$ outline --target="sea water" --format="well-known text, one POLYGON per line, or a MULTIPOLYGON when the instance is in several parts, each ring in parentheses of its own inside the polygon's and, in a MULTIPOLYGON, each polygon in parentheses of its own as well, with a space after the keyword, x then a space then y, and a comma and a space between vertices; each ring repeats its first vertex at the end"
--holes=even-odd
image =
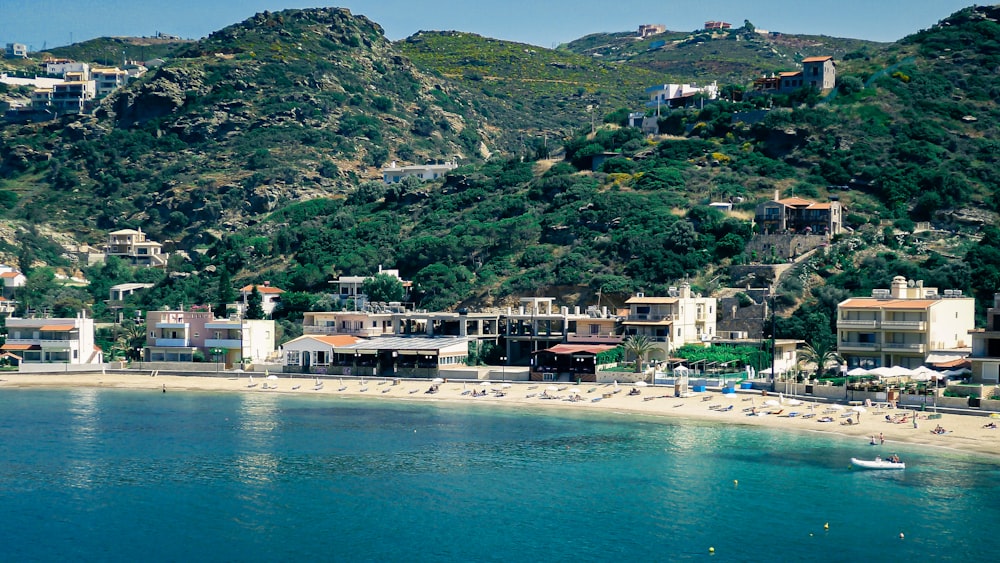
POLYGON ((0 395, 0 561, 265 561, 288 560, 377 561, 680 561, 710 558, 717 561, 994 561, 1000 551, 1000 537, 993 528, 1000 519, 1000 467, 994 459, 905 445, 870 446, 862 440, 634 415, 490 406, 242 393, 4 389, 0 395), (854 471, 848 459, 898 453, 908 465, 905 471, 854 471))

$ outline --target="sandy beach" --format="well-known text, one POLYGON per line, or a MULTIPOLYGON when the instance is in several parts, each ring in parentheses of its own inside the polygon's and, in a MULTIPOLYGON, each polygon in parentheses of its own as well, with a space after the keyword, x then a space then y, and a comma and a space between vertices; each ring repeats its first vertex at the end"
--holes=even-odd
POLYGON ((898 409, 868 409, 860 415, 860 423, 846 424, 848 417, 857 422, 859 414, 842 405, 838 407, 801 397, 797 399, 750 392, 724 394, 710 391, 683 398, 673 397, 673 387, 651 386, 637 389, 640 394, 630 395, 633 387, 597 384, 508 383, 492 382, 488 387, 480 382, 449 381, 437 385, 437 393, 426 393, 434 384, 425 380, 399 380, 398 384, 386 379, 326 378, 319 387, 315 379, 281 373, 278 379, 267 379, 261 374, 220 377, 153 375, 148 372, 130 373, 78 374, 23 374, 11 372, 0 373, 0 388, 52 387, 57 388, 89 387, 131 389, 156 392, 189 390, 196 391, 320 395, 335 400, 346 397, 398 400, 472 403, 497 407, 513 405, 541 408, 635 413, 643 416, 707 420, 803 432, 818 432, 857 437, 865 442, 881 434, 887 447, 894 443, 908 443, 995 456, 1000 462, 1000 428, 992 429, 983 426, 1000 420, 981 415, 939 414, 940 418, 927 419, 932 413, 898 409), (932 432, 939 424, 947 433, 937 434, 932 432), (913 414, 918 414, 917 427, 913 425, 913 414))

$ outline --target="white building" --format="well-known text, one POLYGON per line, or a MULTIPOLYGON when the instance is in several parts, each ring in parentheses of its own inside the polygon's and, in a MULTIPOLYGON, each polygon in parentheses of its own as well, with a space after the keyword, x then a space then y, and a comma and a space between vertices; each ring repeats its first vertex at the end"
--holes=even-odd
POLYGON ((28 49, 27 45, 18 43, 6 43, 5 56, 8 58, 28 58, 28 49))
POLYGON ((653 108, 665 107, 669 108, 687 105, 699 94, 709 100, 714 100, 718 98, 718 84, 714 82, 708 85, 699 88, 695 83, 683 84, 664 84, 651 87, 645 90, 650 99, 645 106, 653 108))
POLYGON ((135 266, 141 266, 161 268, 166 267, 169 255, 162 252, 162 244, 146 239, 146 234, 139 230, 123 229, 109 233, 108 241, 104 248, 105 256, 116 256, 135 266))
POLYGON ((83 80, 91 80, 91 66, 87 63, 65 60, 59 60, 57 61, 47 62, 45 66, 45 71, 48 75, 65 77, 67 73, 75 73, 81 76, 83 80))
POLYGON ((434 180, 442 177, 448 172, 454 169, 458 166, 455 162, 448 162, 441 164, 431 164, 406 166, 400 167, 394 160, 389 166, 382 169, 383 180, 387 184, 398 183, 404 178, 410 176, 416 177, 423 181, 434 180))
POLYGON ((8 333, 6 341, 0 350, 20 356, 22 363, 103 364, 103 352, 95 346, 93 319, 82 314, 74 318, 7 318, 6 323, 8 333))
POLYGON ((129 76, 127 71, 116 68, 99 68, 93 70, 91 74, 95 84, 96 96, 99 98, 106 96, 115 90, 128 84, 129 76))
POLYGON ((624 302, 629 306, 629 316, 621 323, 627 335, 644 335, 660 351, 651 354, 651 359, 667 359, 673 350, 686 344, 707 343, 716 335, 717 300, 692 293, 689 285, 684 284, 679 288, 671 288, 667 297, 648 297, 640 293, 624 302))
POLYGON ((261 297, 261 304, 262 310, 265 316, 270 317, 276 308, 280 303, 284 290, 270 286, 267 281, 262 285, 249 285, 245 286, 240 289, 241 308, 241 313, 245 314, 249 303, 249 299, 252 294, 255 286, 261 297))

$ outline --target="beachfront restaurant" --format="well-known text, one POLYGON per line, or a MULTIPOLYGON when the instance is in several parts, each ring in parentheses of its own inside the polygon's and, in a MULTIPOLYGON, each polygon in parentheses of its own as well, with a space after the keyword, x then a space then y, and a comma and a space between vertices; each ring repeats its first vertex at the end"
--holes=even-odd
POLYGON ((374 338, 343 346, 336 346, 327 372, 331 375, 420 378, 432 379, 439 376, 441 368, 448 368, 465 366, 468 358, 469 341, 465 338, 445 337, 436 338, 418 337, 393 337, 374 338))
POLYGON ((617 346, 605 345, 587 345, 559 344, 549 348, 536 351, 533 355, 530 376, 530 381, 562 381, 597 382, 597 355, 612 350, 617 346))

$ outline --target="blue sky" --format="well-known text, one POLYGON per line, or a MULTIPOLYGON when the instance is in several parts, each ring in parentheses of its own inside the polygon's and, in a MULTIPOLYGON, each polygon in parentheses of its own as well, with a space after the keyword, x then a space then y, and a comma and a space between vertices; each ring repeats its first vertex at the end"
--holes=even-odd
MULTIPOLYGON (((390 40, 402 39, 419 30, 458 30, 550 48, 591 33, 635 30, 641 23, 661 23, 671 30, 693 30, 708 20, 723 20, 740 26, 746 18, 759 28, 798 34, 817 34, 891 42, 930 25, 973 2, 949 0, 839 0, 831 2, 813 2, 806 0, 703 0, 693 2, 672 0, 569 0, 344 0, 337 4, 381 24, 390 40)), ((315 1, 257 0, 0 0, 0 43, 23 42, 38 50, 102 36, 119 35, 148 36, 160 32, 197 39, 261 11, 322 6, 315 1)))

